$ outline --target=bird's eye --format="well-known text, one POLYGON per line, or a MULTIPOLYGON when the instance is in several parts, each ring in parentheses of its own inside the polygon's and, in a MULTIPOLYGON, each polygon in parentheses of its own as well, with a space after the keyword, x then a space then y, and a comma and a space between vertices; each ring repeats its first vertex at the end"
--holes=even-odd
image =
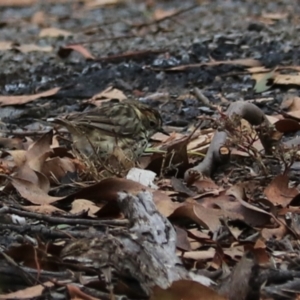
POLYGON ((156 126, 156 122, 152 121, 149 122, 150 127, 155 127, 156 126))

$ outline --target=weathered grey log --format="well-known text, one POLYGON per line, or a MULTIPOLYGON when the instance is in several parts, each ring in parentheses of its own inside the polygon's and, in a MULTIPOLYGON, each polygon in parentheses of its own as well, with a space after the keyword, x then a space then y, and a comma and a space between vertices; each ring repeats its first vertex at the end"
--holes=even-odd
POLYGON ((119 193, 118 203, 122 212, 130 220, 130 227, 126 230, 114 235, 110 233, 100 238, 88 239, 82 239, 72 242, 63 249, 61 254, 62 260, 75 260, 80 262, 87 266, 99 269, 111 267, 116 270, 118 275, 136 279, 145 293, 149 295, 152 287, 157 285, 163 288, 169 287, 173 281, 184 279, 193 279, 201 282, 202 284, 209 285, 212 281, 206 277, 193 274, 188 272, 183 266, 180 259, 176 256, 176 233, 170 221, 158 212, 154 204, 152 194, 148 191, 137 193, 137 196, 125 193, 119 193))

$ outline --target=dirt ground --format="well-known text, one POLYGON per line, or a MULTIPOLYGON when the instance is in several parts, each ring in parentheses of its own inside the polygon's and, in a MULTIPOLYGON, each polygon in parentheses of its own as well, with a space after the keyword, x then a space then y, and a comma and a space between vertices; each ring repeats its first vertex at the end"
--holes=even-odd
MULTIPOLYGON (((125 96, 137 99, 159 109, 165 128, 179 138, 190 134, 201 119, 201 130, 211 130, 232 124, 214 122, 232 103, 240 101, 255 104, 272 124, 281 119, 289 120, 276 125, 276 129, 284 134, 281 140, 286 143, 298 137, 300 114, 299 94, 300 44, 300 5, 295 1, 288 0, 260 1, 244 0, 186 1, 124 0, 108 1, 86 0, 27 0, 0 1, 0 132, 2 153, 0 169, 3 174, 1 202, 2 209, 7 206, 22 210, 27 205, 41 205, 42 194, 25 192, 40 184, 26 185, 22 182, 33 170, 43 173, 44 164, 38 171, 29 161, 50 146, 40 145, 29 154, 28 145, 53 128, 48 119, 100 105, 101 100, 110 100, 125 96), (9 153, 13 157, 22 180, 14 177, 15 170, 5 158, 9 153), (28 151, 24 156, 3 151, 20 149, 28 151), (30 172, 20 162, 23 158, 28 164, 30 172)), ((297 239, 299 234, 298 215, 299 162, 295 152, 280 150, 260 159, 256 150, 250 149, 246 154, 240 154, 246 148, 235 147, 236 160, 230 162, 233 170, 220 168, 223 162, 213 162, 216 173, 210 175, 216 181, 190 184, 185 175, 187 170, 200 162, 203 154, 186 157, 186 163, 160 176, 159 189, 170 202, 187 203, 193 198, 214 221, 199 213, 182 211, 171 205, 167 208, 155 201, 159 211, 178 227, 177 234, 186 238, 178 248, 189 253, 185 259, 185 266, 203 271, 216 272, 227 266, 234 267, 250 243, 261 263, 275 259, 273 266, 292 269, 288 263, 299 254, 297 239), (224 190, 256 175, 255 184, 260 183, 260 189, 248 186, 252 198, 259 198, 250 209, 236 191, 225 194, 224 190), (225 196, 218 203, 200 196, 215 189, 214 197, 225 196), (252 211, 251 215, 231 205, 232 196, 241 200, 238 204, 252 211), (222 226, 235 238, 216 239, 222 226), (226 209, 233 209, 215 217, 215 208, 226 209), (292 213, 292 225, 282 217, 292 213), (230 252, 234 243, 239 245, 238 252, 230 252), (243 232, 243 236, 237 239, 237 231, 243 232), (193 238, 198 246, 191 246, 193 238), (183 222, 187 217, 194 222, 183 222), (263 192, 267 200, 261 200, 263 192), (256 233, 260 238, 253 238, 256 233)), ((52 157, 74 159, 68 170, 77 172, 58 184, 52 179, 43 186, 49 185, 43 204, 52 204, 55 197, 65 197, 53 211, 30 209, 34 213, 59 215, 58 209, 69 212, 72 202, 86 194, 111 197, 109 189, 124 190, 116 182, 79 193, 89 185, 82 176, 82 164, 60 147, 52 157), (77 181, 82 182, 80 188, 70 185, 77 181)), ((7 235, 0 239, 2 248, 7 251, 15 243, 31 257, 26 267, 62 273, 61 270, 37 263, 41 257, 35 257, 28 241, 32 237, 36 238, 38 229, 27 229, 31 237, 24 241, 21 237, 23 233, 13 225, 0 224, 7 235)), ((51 236, 51 247, 62 237, 52 236, 50 225, 59 221, 41 219, 39 225, 44 224, 48 231, 36 243, 47 254, 47 235, 51 236)), ((296 293, 276 291, 270 286, 265 288, 265 297, 272 299, 287 299, 295 297, 299 288, 288 286, 296 293)), ((8 289, 0 285, 3 293, 14 292, 45 281, 41 280, 11 284, 11 280, 8 289)), ((154 159, 142 161, 141 166, 159 173, 161 166, 161 155, 158 161, 154 159)), ((242 299, 246 288, 235 296, 219 288, 217 299, 242 299)), ((113 219, 117 216, 113 207, 109 207, 96 216, 113 219)), ((56 287, 55 300, 67 293, 71 300, 78 293, 70 290, 63 292, 56 287)), ((261 282, 257 284, 251 275, 244 284, 260 290, 261 282)), ((300 277, 296 266, 282 281, 300 277)), ((31 299, 50 299, 38 292, 27 292, 31 299)), ((100 299, 108 299, 107 289, 102 295, 88 291, 84 291, 100 299)), ((200 148, 200 136, 195 147, 186 148, 195 154, 200 148)), ((13 252, 6 252, 18 262, 24 261, 13 252)), ((78 211, 73 215, 83 219, 88 217, 78 211)), ((140 299, 126 291, 127 299, 140 299)), ((237 284, 238 273, 228 286, 237 284)), ((269 277, 264 273, 259 273, 261 281, 269 277)), ((162 137, 157 137, 157 144, 166 142, 162 137)), ((235 140, 236 144, 243 140, 241 136, 235 140)), ((260 299, 256 293, 251 299, 260 299)), ((70 144, 63 140, 61 146, 70 144)), ((6 258, 7 268, 11 265, 6 258)), ((31 219, 29 225, 36 225, 31 219)))

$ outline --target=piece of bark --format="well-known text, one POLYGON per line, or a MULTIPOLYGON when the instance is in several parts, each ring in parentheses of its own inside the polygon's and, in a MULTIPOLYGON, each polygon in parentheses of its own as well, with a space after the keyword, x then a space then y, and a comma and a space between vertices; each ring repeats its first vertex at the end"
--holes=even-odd
MULTIPOLYGON (((271 154, 273 146, 275 142, 269 129, 271 124, 269 122, 262 110, 260 110, 255 104, 239 101, 231 104, 226 112, 226 116, 231 117, 236 115, 248 121, 251 125, 256 126, 260 125, 261 130, 258 130, 258 134, 265 151, 267 154, 271 154)), ((225 144, 228 136, 227 132, 223 131, 217 131, 214 135, 209 148, 205 157, 203 161, 196 166, 192 168, 187 170, 184 175, 185 181, 189 182, 189 180, 196 172, 204 176, 210 177, 212 174, 219 166, 228 162, 230 157, 230 151, 226 152, 224 156, 220 150, 222 147, 226 147, 225 144)))

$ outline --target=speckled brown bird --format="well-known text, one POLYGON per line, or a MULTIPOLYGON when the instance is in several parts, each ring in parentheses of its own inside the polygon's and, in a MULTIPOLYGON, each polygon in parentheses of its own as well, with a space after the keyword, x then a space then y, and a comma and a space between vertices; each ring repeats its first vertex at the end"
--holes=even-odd
POLYGON ((116 103, 105 102, 100 107, 84 112, 70 115, 63 119, 59 117, 52 122, 62 125, 68 129, 72 136, 74 145, 83 155, 90 157, 99 157, 103 160, 116 153, 116 149, 121 149, 125 156, 130 160, 134 160, 141 156, 148 144, 150 137, 157 132, 164 132, 162 128, 162 120, 158 111, 145 104, 132 100, 126 100, 116 103))

